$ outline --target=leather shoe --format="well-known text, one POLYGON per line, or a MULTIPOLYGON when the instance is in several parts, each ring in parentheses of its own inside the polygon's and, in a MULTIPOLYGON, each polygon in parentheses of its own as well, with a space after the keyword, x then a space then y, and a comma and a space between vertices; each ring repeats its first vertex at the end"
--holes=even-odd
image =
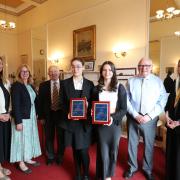
POLYGON ((127 179, 131 179, 129 178, 133 177, 133 175, 138 171, 133 171, 133 172, 129 170, 127 170, 124 174, 124 178, 127 179))
POLYGON ((81 177, 82 176, 77 176, 76 175, 75 180, 82 180, 81 177))
POLYGON ((83 176, 82 180, 90 180, 89 176, 83 176))
POLYGON ((29 163, 27 162, 25 163, 34 167, 36 167, 40 166, 40 163, 36 161, 33 163, 29 163))
POLYGON ((152 173, 150 173, 144 172, 146 179, 147 180, 155 180, 155 179, 152 173))
POLYGON ((26 174, 28 174, 32 173, 32 170, 29 168, 25 170, 21 169, 20 166, 17 166, 17 169, 26 174))
POLYGON ((47 159, 46 164, 48 165, 52 165, 54 160, 55 159, 47 159))
POLYGON ((61 165, 63 161, 62 160, 61 158, 57 158, 56 160, 56 164, 59 165, 61 165))

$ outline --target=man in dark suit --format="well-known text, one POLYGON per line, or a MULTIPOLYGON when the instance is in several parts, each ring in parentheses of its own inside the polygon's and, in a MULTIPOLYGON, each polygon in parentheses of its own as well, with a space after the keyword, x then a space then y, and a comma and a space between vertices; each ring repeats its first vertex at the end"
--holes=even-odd
POLYGON ((172 80, 171 76, 173 72, 172 71, 168 71, 167 74, 166 78, 164 80, 164 86, 166 90, 167 93, 173 93, 175 88, 175 84, 173 78, 172 80))
POLYGON ((48 73, 50 80, 44 82, 40 84, 39 91, 39 95, 38 102, 39 100, 38 106, 39 104, 38 113, 38 117, 41 121, 44 126, 45 134, 45 143, 47 158, 47 165, 48 165, 52 164, 55 159, 57 164, 61 164, 63 159, 64 150, 64 146, 63 139, 64 139, 63 134, 63 130, 59 125, 59 124, 62 119, 62 113, 59 108, 59 97, 60 85, 59 74, 60 76, 59 68, 56 66, 50 66, 48 70, 48 73), (55 156, 54 145, 54 140, 56 139, 57 141, 57 153, 55 156), (55 134, 56 134, 56 138, 55 139, 55 134))

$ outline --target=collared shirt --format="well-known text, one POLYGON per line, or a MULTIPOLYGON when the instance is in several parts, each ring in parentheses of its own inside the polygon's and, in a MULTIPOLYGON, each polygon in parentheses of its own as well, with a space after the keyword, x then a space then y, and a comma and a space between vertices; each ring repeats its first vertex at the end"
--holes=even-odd
POLYGON ((163 83, 160 78, 152 74, 151 74, 144 78, 143 85, 143 89, 145 89, 145 91, 143 91, 143 97, 142 97, 141 92, 142 86, 142 78, 137 76, 135 77, 133 77, 128 80, 127 89, 127 109, 130 115, 131 114, 134 118, 138 115, 139 115, 140 110, 140 106, 142 106, 141 101, 142 103, 142 98, 144 103, 143 105, 144 107, 142 108, 146 110, 145 114, 147 114, 153 119, 157 116, 163 111, 167 101, 168 95, 164 87, 163 83))
POLYGON ((75 90, 82 90, 83 82, 83 78, 80 80, 76 80, 74 77, 73 80, 75 90))
POLYGON ((59 79, 55 81, 54 80, 50 80, 51 92, 51 99, 52 101, 53 91, 54 82, 56 82, 56 85, 58 89, 58 91, 59 93, 60 85, 59 79))

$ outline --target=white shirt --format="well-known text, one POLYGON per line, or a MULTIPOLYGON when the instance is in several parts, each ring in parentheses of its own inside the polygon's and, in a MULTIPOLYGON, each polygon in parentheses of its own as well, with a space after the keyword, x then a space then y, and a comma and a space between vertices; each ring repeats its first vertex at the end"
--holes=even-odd
POLYGON ((75 90, 82 90, 83 82, 83 78, 80 80, 76 80, 73 76, 73 81, 75 90))
POLYGON ((109 101, 110 103, 110 113, 114 111, 115 108, 116 110, 116 106, 118 98, 118 87, 116 91, 117 92, 111 91, 107 91, 103 90, 103 91, 99 93, 99 101, 109 101))
POLYGON ((140 106, 144 105, 143 106, 143 108, 146 112, 144 113, 147 114, 153 119, 157 116, 162 112, 164 111, 164 108, 166 104, 168 96, 164 87, 163 83, 160 78, 152 74, 151 74, 144 78, 143 87, 144 90, 145 88, 145 91, 143 91, 143 98, 142 96, 143 103, 144 104, 140 105, 142 101, 141 100, 141 94, 142 78, 137 76, 135 77, 133 77, 128 80, 127 91, 127 109, 130 114, 135 118, 138 114, 139 115, 140 110, 140 106))

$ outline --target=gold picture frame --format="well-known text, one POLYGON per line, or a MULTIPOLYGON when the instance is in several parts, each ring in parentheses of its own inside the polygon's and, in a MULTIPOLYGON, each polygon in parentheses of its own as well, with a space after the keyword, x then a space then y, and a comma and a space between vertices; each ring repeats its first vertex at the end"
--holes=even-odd
POLYGON ((81 58, 85 60, 95 60, 96 58, 96 25, 92 25, 90 26, 78 29, 73 31, 73 57, 76 58, 81 58))

